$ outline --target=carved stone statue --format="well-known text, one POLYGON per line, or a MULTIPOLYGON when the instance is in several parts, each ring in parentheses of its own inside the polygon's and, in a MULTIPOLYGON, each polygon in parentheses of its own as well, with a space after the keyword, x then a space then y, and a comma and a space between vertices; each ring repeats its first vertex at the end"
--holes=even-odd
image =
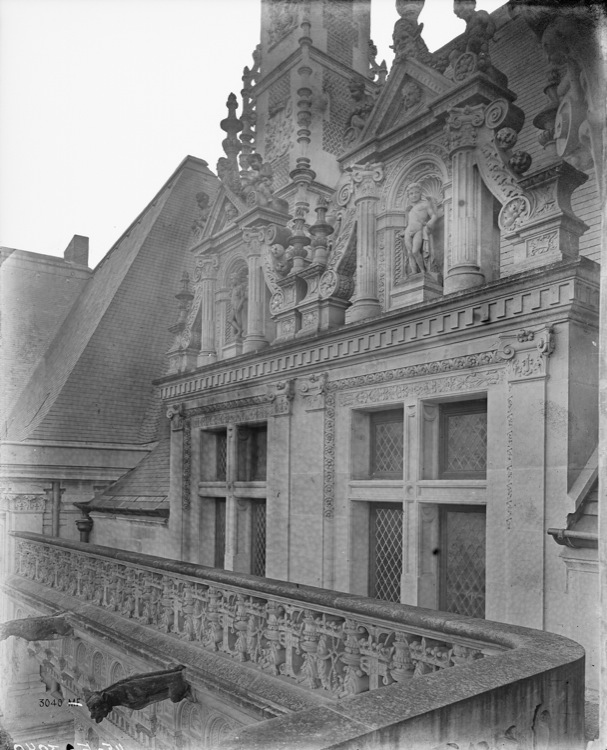
POLYGON ((231 290, 230 295, 231 311, 228 321, 234 331, 235 337, 238 341, 242 339, 244 332, 244 317, 245 305, 248 294, 248 281, 246 277, 246 273, 242 272, 239 274, 231 274, 230 281, 231 290))
POLYGON ((273 186, 273 171, 271 166, 268 162, 264 162, 260 154, 253 153, 248 156, 248 162, 249 170, 242 175, 243 188, 243 192, 247 205, 252 206, 266 206, 278 211, 284 212, 288 210, 288 205, 286 201, 274 197, 273 186))
POLYGON ((433 249, 432 230, 438 218, 435 206, 431 198, 423 197, 421 184, 414 182, 409 184, 406 192, 409 204, 406 210, 407 214, 407 223, 402 235, 407 256, 408 275, 424 272, 437 272, 433 249))
POLYGON ((464 40, 465 48, 463 51, 472 52, 477 55, 488 55, 488 43, 494 36, 496 29, 495 24, 488 13, 483 10, 476 11, 476 0, 454 0, 454 14, 466 22, 466 28, 464 40))
POLYGON ((202 235, 208 219, 210 211, 209 205, 210 199, 209 195, 203 191, 196 194, 196 201, 198 205, 199 212, 197 217, 192 226, 192 234, 195 240, 199 240, 202 235))
POLYGON ((395 63, 411 58, 416 59, 424 63, 428 63, 431 57, 426 45, 421 36, 423 25, 418 22, 418 18, 423 8, 425 0, 396 0, 396 9, 400 17, 394 26, 392 48, 395 53, 395 63))
POLYGON ((9 621, 0 625, 0 640, 4 640, 12 636, 18 637, 28 641, 54 640, 64 637, 73 635, 73 629, 62 613, 54 616, 31 617, 9 621))
POLYGON ((348 144, 354 143, 358 138, 364 127, 366 121, 374 106, 374 98, 370 94, 366 92, 364 81, 356 79, 352 79, 348 85, 351 96, 355 103, 355 105, 349 117, 344 136, 344 141, 348 144))
POLYGON ((92 719, 99 723, 117 706, 123 706, 132 710, 141 710, 152 703, 167 700, 177 703, 190 696, 190 686, 185 680, 183 674, 186 666, 181 665, 173 669, 135 675, 119 681, 100 691, 91 691, 83 689, 84 698, 92 719))
POLYGON ((457 17, 465 21, 466 29, 461 40, 457 43, 449 55, 449 68, 444 72, 446 76, 457 81, 462 81, 477 71, 481 71, 493 76, 503 76, 492 67, 489 52, 489 42, 494 36, 496 29, 495 23, 487 12, 483 10, 476 11, 476 0, 454 0, 454 12, 457 17))

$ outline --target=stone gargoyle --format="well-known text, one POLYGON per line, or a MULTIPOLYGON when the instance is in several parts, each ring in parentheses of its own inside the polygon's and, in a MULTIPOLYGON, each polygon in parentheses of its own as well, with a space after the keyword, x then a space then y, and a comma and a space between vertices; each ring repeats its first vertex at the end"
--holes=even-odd
POLYGON ((18 637, 28 641, 37 641, 54 640, 64 637, 73 635, 74 632, 72 627, 63 614, 59 614, 52 616, 30 617, 8 621, 0 625, 0 641, 8 638, 12 636, 18 637))
POLYGON ((170 699, 174 704, 190 696, 191 692, 190 686, 185 680, 183 674, 186 666, 181 665, 173 669, 134 675, 119 681, 102 690, 94 692, 84 689, 83 694, 92 719, 99 723, 117 706, 122 706, 134 710, 139 710, 152 703, 170 699))

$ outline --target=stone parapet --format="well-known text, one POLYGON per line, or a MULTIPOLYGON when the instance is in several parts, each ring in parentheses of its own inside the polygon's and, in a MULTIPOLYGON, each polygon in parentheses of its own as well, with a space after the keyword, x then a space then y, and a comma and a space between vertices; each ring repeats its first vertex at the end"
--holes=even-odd
POLYGON ((52 610, 60 607, 70 611, 75 630, 98 632, 164 664, 178 659, 195 676, 213 665, 222 677, 222 689, 242 698, 246 695, 245 682, 256 695, 266 680, 275 705, 288 714, 244 728, 218 745, 226 750, 288 747, 359 747, 361 741, 381 743, 383 736, 430 749, 439 743, 486 742, 490 747, 506 739, 568 749, 583 748, 583 649, 571 641, 552 634, 301 585, 218 570, 198 565, 14 531, 16 543, 15 569, 8 583, 11 594, 52 610), (298 736, 307 744, 292 742, 298 736))

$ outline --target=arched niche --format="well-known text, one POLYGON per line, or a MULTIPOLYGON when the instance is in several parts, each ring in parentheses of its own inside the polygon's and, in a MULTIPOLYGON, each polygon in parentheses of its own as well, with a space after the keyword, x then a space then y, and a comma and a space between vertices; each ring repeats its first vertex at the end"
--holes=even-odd
MULTIPOLYGON (((442 159, 432 154, 421 154, 408 162, 394 182, 388 204, 392 212, 402 212, 403 224, 407 224, 407 216, 410 205, 407 190, 414 182, 421 186, 422 199, 431 201, 438 217, 431 234, 433 246, 432 250, 434 259, 433 270, 442 275, 448 234, 447 230, 449 209, 449 198, 447 189, 448 175, 446 167, 442 159)), ((413 269, 408 268, 406 255, 402 242, 396 242, 395 247, 394 268, 394 281, 398 283, 410 275, 413 269)))
POLYGON ((235 256, 227 263, 219 277, 218 294, 219 308, 217 318, 219 329, 217 338, 224 357, 233 356, 242 352, 242 344, 246 335, 248 322, 247 302, 248 298, 248 265, 246 259, 241 256, 235 256))

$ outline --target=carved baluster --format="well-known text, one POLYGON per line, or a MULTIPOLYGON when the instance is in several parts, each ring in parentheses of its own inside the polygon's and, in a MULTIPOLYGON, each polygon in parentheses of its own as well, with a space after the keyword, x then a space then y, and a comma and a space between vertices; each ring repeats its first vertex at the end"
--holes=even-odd
POLYGON ((280 619, 280 637, 279 641, 285 650, 285 659, 283 663, 280 667, 280 674, 290 677, 295 678, 298 673, 302 663, 300 643, 301 627, 300 623, 301 615, 301 611, 292 607, 287 607, 284 612, 284 616, 280 619))
POLYGON ((142 571, 136 570, 133 580, 133 593, 134 603, 133 618, 137 620, 141 620, 142 597, 143 593, 141 580, 143 575, 142 571))
POLYGON ((133 618, 135 611, 135 606, 134 583, 135 573, 134 569, 127 569, 125 572, 125 587, 120 611, 123 616, 129 618, 133 618))
POLYGON ((237 597, 234 612, 232 629, 236 636, 234 647, 232 652, 238 661, 247 661, 247 614, 246 601, 243 595, 239 594, 237 597))
POLYGON ((393 657, 389 667, 390 674, 395 682, 404 682, 412 677, 415 669, 415 666, 411 658, 409 637, 405 633, 397 632, 395 638, 393 649, 393 657))
POLYGON ((194 616, 195 604, 193 596, 193 585, 189 582, 184 582, 182 590, 182 619, 178 619, 177 626, 177 631, 181 637, 187 640, 194 640, 195 636, 195 629, 194 616))
POLYGON ((348 695, 353 695, 368 690, 369 686, 369 679, 360 668, 361 658, 359 636, 360 626, 354 621, 350 619, 346 619, 343 626, 344 642, 344 651, 340 657, 340 661, 344 666, 342 678, 342 689, 339 694, 339 697, 344 697, 348 695))
POLYGON ((366 641, 359 640, 361 657, 360 664, 361 671, 368 676, 368 689, 373 690, 380 687, 380 682, 384 685, 390 684, 392 680, 388 671, 388 664, 392 654, 393 648, 390 644, 393 636, 374 627, 369 627, 369 636, 366 641))
POLYGON ((208 587, 202 586, 196 584, 194 588, 194 610, 193 614, 194 632, 194 640, 202 640, 207 620, 207 603, 206 592, 208 591, 208 587))
POLYGON ((219 610, 222 595, 218 589, 213 588, 209 588, 208 595, 208 627, 203 636, 203 645, 216 652, 219 648, 218 644, 223 640, 222 616, 219 610))
POLYGON ((247 641, 247 651, 249 660, 254 663, 258 663, 261 655, 261 636, 263 632, 262 621, 262 617, 263 607, 250 600, 250 608, 247 621, 247 631, 246 635, 247 641))
POLYGON ((174 609, 174 602, 172 592, 172 580, 163 576, 162 583, 162 592, 160 602, 160 617, 158 622, 158 626, 161 631, 165 633, 169 633, 173 631, 175 614, 174 609))
POLYGON ((312 689, 316 689, 321 686, 318 669, 318 646, 320 635, 314 613, 310 610, 304 610, 304 621, 300 646, 303 653, 303 662, 299 672, 298 681, 302 683, 305 687, 312 689))
POLYGON ((326 215, 328 208, 328 200, 322 195, 318 201, 315 211, 317 215, 317 220, 310 228, 310 232, 313 238, 311 243, 313 250, 313 264, 321 266, 326 266, 329 250, 329 244, 328 237, 334 230, 332 226, 326 221, 326 215))
POLYGON ((263 634, 265 642, 263 650, 263 656, 260 662, 261 668, 274 675, 278 675, 280 667, 285 662, 285 650, 280 641, 280 616, 283 608, 276 602, 269 601, 266 606, 266 626, 263 634))

